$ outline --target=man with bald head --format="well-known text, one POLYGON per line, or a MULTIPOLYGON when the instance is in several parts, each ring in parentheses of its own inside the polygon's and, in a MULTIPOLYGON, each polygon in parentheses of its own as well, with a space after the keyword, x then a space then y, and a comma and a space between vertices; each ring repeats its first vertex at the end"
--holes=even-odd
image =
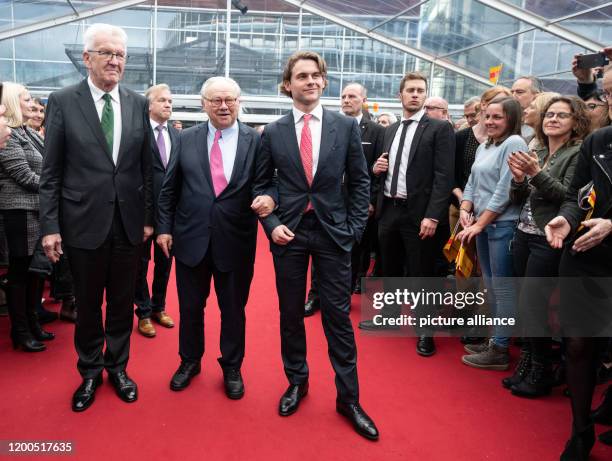
POLYGON ((438 97, 430 97, 425 100, 424 106, 425 112, 429 118, 449 121, 448 110, 448 102, 444 98, 438 97))
POLYGON ((260 143, 260 138, 256 131, 237 120, 240 108, 240 88, 234 80, 224 77, 212 77, 205 82, 201 91, 203 107, 209 118, 208 122, 186 129, 181 133, 178 152, 171 159, 158 202, 157 242, 168 258, 173 248, 176 264, 176 275, 180 314, 179 343, 180 366, 171 379, 170 388, 175 391, 184 390, 201 370, 201 362, 204 352, 204 307, 208 298, 213 278, 221 315, 220 356, 218 360, 223 372, 225 392, 230 399, 239 399, 245 394, 241 368, 245 350, 245 310, 253 274, 257 231, 257 218, 251 209, 251 186, 254 174, 256 152, 260 143))
MULTIPOLYGON (((343 114, 356 118, 360 129, 362 146, 371 180, 373 178, 372 167, 375 161, 383 152, 384 127, 371 120, 363 110, 367 101, 367 89, 359 83, 349 83, 344 88, 341 94, 341 107, 343 114)), ((366 276, 370 263, 370 251, 378 248, 377 230, 374 218, 374 206, 376 199, 375 195, 371 193, 368 214, 368 221, 361 242, 353 247, 352 254, 352 286, 355 293, 361 293, 361 278, 366 276)), ((375 275, 378 267, 374 267, 375 275)))

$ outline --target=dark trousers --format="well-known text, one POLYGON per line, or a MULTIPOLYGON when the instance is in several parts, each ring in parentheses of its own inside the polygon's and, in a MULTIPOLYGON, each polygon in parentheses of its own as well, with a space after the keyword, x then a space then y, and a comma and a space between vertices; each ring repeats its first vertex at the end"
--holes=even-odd
MULTIPOLYGON (((515 275, 522 278, 521 292, 519 298, 519 319, 524 328, 531 331, 537 330, 544 331, 548 325, 549 315, 548 316, 550 298, 556 285, 560 258, 563 251, 551 248, 544 236, 529 234, 517 229, 515 233, 513 244, 513 254, 515 275), (543 278, 550 278, 550 284, 544 283, 543 278)), ((530 336, 528 340, 533 356, 533 360, 538 363, 546 363, 550 361, 552 342, 551 337, 534 337, 528 334, 522 336, 530 336)))
POLYGON ((374 219, 369 219, 363 234, 361 241, 354 246, 351 255, 352 260, 351 263, 352 270, 351 281, 351 287, 355 287, 357 280, 366 276, 370 265, 371 257, 371 252, 374 246, 374 239, 373 235, 376 230, 376 227, 374 219))
POLYGON ((352 325, 349 316, 351 293, 351 255, 337 246, 321 226, 314 213, 308 213, 303 218, 295 232, 295 237, 287 246, 283 253, 273 255, 280 308, 281 353, 286 375, 291 384, 301 384, 308 380, 308 367, 306 359, 306 337, 304 323, 304 301, 306 290, 306 278, 309 259, 311 255, 316 272, 323 326, 327 341, 330 360, 336 376, 337 397, 339 401, 350 403, 358 402, 359 394, 356 361, 357 354, 352 325))
POLYGON ((28 271, 32 257, 28 251, 27 226, 27 212, 23 210, 3 210, 2 214, 7 242, 9 266, 7 277, 8 281, 7 290, 7 298, 11 323, 11 335, 14 340, 30 336, 30 323, 35 320, 35 307, 41 300, 40 293, 42 284, 42 280, 38 274, 32 273, 28 271))
MULTIPOLYGON (((382 213, 378 223, 380 254, 382 258, 382 277, 431 277, 435 275, 436 250, 436 239, 432 237, 423 240, 419 238, 421 219, 415 216, 409 207, 391 199, 384 199, 382 213)), ((401 314, 401 306, 384 308, 382 314, 392 317, 401 314)), ((430 334, 425 329, 415 328, 418 334, 430 334)), ((414 315, 418 318, 426 313, 415 310, 414 315)), ((416 285, 413 289, 417 290, 420 288, 416 285)))
POLYGON ((83 378, 94 378, 105 368, 110 373, 117 373, 126 369, 129 356, 130 337, 132 329, 134 288, 140 245, 132 245, 127 238, 118 209, 116 210, 110 232, 105 242, 98 248, 90 250, 70 246, 66 247, 73 275, 76 302, 78 313, 75 330, 75 346, 79 358, 77 366, 83 378), (101 305, 106 290, 106 317, 103 325, 101 305), (106 342, 106 348, 103 354, 103 347, 106 342))
POLYGON ((150 318, 153 312, 161 312, 165 310, 165 305, 167 286, 171 270, 172 262, 172 256, 168 259, 159 246, 154 243, 154 237, 150 237, 142 246, 142 252, 138 266, 134 300, 137 307, 135 311, 138 318, 150 318), (154 248, 154 275, 150 293, 147 278, 152 244, 154 248))
POLYGON ((196 267, 190 267, 176 260, 176 275, 180 315, 179 338, 179 355, 184 362, 199 362, 204 354, 204 308, 210 292, 211 280, 213 278, 221 315, 220 350, 222 355, 218 360, 223 369, 240 369, 245 353, 245 310, 253 274, 253 262, 244 262, 237 271, 221 272, 214 263, 210 246, 205 257, 196 267))
POLYGON ((419 238, 421 218, 416 217, 407 205, 403 206, 391 199, 384 199, 383 208, 378 225, 380 250, 382 259, 382 272, 384 277, 429 277, 435 275, 435 268, 437 240, 432 237, 423 240, 419 238))

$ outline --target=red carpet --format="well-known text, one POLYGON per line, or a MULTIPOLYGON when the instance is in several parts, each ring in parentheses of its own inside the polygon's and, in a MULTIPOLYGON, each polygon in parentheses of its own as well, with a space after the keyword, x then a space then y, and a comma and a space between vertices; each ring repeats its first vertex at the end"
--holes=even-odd
MULTIPOLYGON (((310 374, 310 392, 296 414, 285 419, 277 415, 278 400, 287 385, 280 360, 278 314, 272 263, 265 236, 260 232, 256 269, 247 311, 247 354, 243 369, 247 395, 240 401, 230 401, 223 393, 221 371, 216 361, 218 354, 219 314, 215 299, 210 299, 206 314, 206 349, 202 372, 187 390, 176 394, 168 389, 169 380, 178 365, 178 329, 157 328, 158 336, 150 340, 133 331, 129 373, 139 385, 140 399, 133 405, 118 400, 107 380, 97 393, 94 405, 82 415, 70 411, 70 398, 80 379, 76 369, 71 324, 57 321, 47 327, 58 335, 45 352, 32 354, 12 350, 8 339, 9 319, 0 319, 0 440, 62 440, 74 442, 75 454, 68 459, 91 460, 341 460, 554 460, 558 458, 570 429, 570 403, 557 388, 551 397, 532 401, 516 398, 501 387, 500 380, 506 373, 474 370, 461 364, 462 347, 456 339, 438 340, 438 355, 425 359, 414 354, 415 339, 365 336, 356 328, 362 405, 376 421, 382 436, 378 443, 361 439, 334 409, 335 390, 319 313, 307 320, 310 374)), ((179 320, 174 276, 168 294, 168 312, 179 320)), ((596 461, 612 459, 612 449, 597 442, 592 459, 596 461)), ((359 320, 359 298, 354 296, 352 316, 355 328, 359 320)), ((26 456, 18 459, 42 459, 26 456)), ((602 388, 597 389, 598 403, 602 388)))

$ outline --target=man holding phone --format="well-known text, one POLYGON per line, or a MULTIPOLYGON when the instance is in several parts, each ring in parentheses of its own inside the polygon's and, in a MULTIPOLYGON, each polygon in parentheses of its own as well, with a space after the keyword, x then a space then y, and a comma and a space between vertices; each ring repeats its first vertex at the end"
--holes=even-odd
POLYGON ((612 117, 612 105, 610 102, 610 94, 612 91, 612 72, 608 66, 607 70, 602 68, 612 60, 612 45, 603 49, 601 52, 594 55, 583 55, 579 54, 575 55, 572 61, 572 71, 577 80, 578 85, 577 94, 583 99, 593 92, 597 90, 597 79, 603 71, 603 80, 602 84, 604 95, 608 102, 609 113, 612 117), (607 63, 603 60, 604 56, 607 60, 607 63), (592 65, 594 67, 587 67, 592 65), (601 64, 600 66, 595 64, 601 64))

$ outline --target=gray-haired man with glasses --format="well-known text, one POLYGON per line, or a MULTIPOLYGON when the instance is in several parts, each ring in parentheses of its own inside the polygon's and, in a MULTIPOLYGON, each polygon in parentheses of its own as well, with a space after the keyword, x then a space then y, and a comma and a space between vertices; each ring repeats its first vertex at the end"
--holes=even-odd
POLYGON ((128 403, 137 400, 137 386, 126 374, 133 318, 133 306, 136 269, 142 242, 153 234, 153 208, 150 129, 147 99, 120 85, 124 70, 127 36, 121 28, 104 24, 94 24, 85 31, 83 58, 89 77, 80 83, 52 93, 49 98, 46 118, 45 155, 40 184, 40 219, 45 253, 55 263, 66 250, 72 271, 78 312, 75 331, 75 344, 79 359, 77 366, 83 380, 73 396, 72 407, 73 411, 84 411, 93 403, 96 389, 102 382, 102 372, 105 368, 119 397, 128 403), (106 292, 106 317, 104 322, 101 307, 106 292))
POLYGON ((157 242, 167 256, 173 250, 176 262, 176 275, 180 313, 179 344, 180 366, 171 379, 170 388, 175 391, 184 390, 201 370, 201 362, 204 352, 204 310, 213 279, 221 314, 220 357, 219 362, 223 372, 225 392, 230 399, 239 399, 245 394, 241 368, 245 352, 245 310, 253 274, 257 231, 257 218, 250 207, 251 188, 255 171, 255 156, 261 140, 256 131, 238 121, 240 89, 234 80, 223 77, 212 77, 204 83, 201 91, 203 107, 209 118, 208 122, 182 131, 178 151, 171 159, 158 202, 157 242))

